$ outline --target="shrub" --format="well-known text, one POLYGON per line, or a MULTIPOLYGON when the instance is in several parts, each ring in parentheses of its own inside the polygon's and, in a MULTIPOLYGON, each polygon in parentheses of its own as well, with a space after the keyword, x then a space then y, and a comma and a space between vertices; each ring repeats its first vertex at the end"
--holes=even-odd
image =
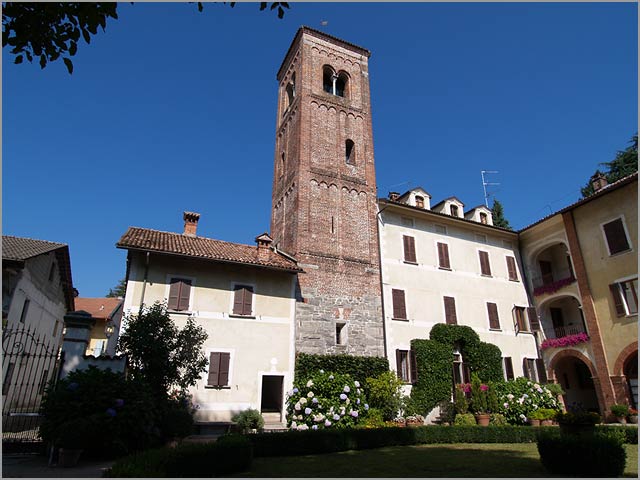
POLYGON ((236 423, 239 428, 244 431, 251 429, 262 429, 264 425, 264 420, 261 414, 258 410, 254 409, 247 409, 237 414, 232 417, 232 421, 236 423))
POLYGON ((615 404, 610 407, 611 412, 614 416, 619 418, 620 417, 626 417, 629 413, 629 408, 627 405, 619 404, 615 404))
POLYGON ((461 414, 466 414, 468 411, 469 405, 462 385, 456 385, 455 392, 455 409, 456 413, 461 414))
POLYGON ((357 425, 362 417, 366 417, 369 408, 360 383, 347 375, 321 371, 307 379, 302 379, 295 381, 293 390, 287 393, 287 419, 289 427, 298 430, 352 427, 357 425))
POLYGON ((543 413, 541 410, 541 409, 537 410, 536 410, 530 413, 528 418, 532 420, 541 420, 545 419, 544 411, 543 413))
POLYGON ((467 414, 458 414, 455 416, 454 423, 455 426, 475 426, 476 424, 475 416, 474 415, 470 413, 465 413, 467 414))
POLYGON ((538 438, 537 446, 543 466, 551 473, 560 475, 616 477, 621 476, 624 470, 626 461, 626 454, 623 444, 622 436, 615 433, 600 433, 590 436, 561 435, 556 432, 542 432, 538 438))
POLYGON ((508 425, 508 423, 505 418, 502 414, 495 413, 491 413, 493 414, 490 414, 490 420, 489 425, 498 426, 503 426, 508 425))
POLYGON ((557 396, 563 395, 566 393, 562 388, 560 384, 558 383, 548 383, 543 386, 548 390, 554 395, 557 400, 557 396))
POLYGON ((386 371, 375 377, 369 377, 366 379, 367 395, 370 407, 379 410, 382 414, 384 420, 392 420, 396 415, 404 413, 404 397, 401 389, 403 385, 403 381, 392 371, 386 371))
POLYGON ((472 374, 471 395, 470 410, 474 413, 479 414, 483 414, 487 413, 488 409, 487 404, 487 391, 488 387, 486 385, 482 385, 479 376, 475 373, 472 374))
POLYGON ((541 418, 539 419, 544 420, 550 420, 554 419, 557 412, 556 410, 548 408, 540 408, 540 409, 536 411, 540 412, 541 418))
POLYGON ((159 425, 163 438, 167 439, 182 438, 186 437, 194 433, 194 424, 193 415, 195 408, 192 402, 192 396, 185 391, 173 390, 166 401, 159 403, 160 416, 159 425))
POLYGON ((358 426, 362 428, 381 428, 385 426, 385 421, 382 412, 379 410, 374 408, 370 408, 367 415, 364 419, 358 426))
POLYGON ((453 378, 452 374, 453 352, 450 346, 431 340, 424 340, 414 339, 411 343, 411 348, 415 353, 418 376, 417 381, 413 386, 410 398, 407 402, 406 410, 408 414, 416 414, 426 415, 441 402, 450 400, 452 394, 451 389, 453 378))
POLYGON ((559 412, 560 407, 553 393, 543 386, 531 381, 524 377, 520 377, 514 380, 504 382, 496 382, 494 384, 498 398, 501 403, 499 410, 510 424, 517 425, 522 425, 526 424, 532 412, 540 408, 549 408, 559 412))
POLYGON ((556 421, 562 425, 594 425, 600 423, 601 419, 600 415, 594 412, 583 412, 575 411, 577 412, 556 413, 555 417, 556 421))

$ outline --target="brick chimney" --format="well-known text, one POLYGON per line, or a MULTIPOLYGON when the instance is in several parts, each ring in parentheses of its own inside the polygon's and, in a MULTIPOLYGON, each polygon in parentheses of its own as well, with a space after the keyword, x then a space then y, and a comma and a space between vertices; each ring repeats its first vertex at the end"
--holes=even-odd
POLYGON ((265 258, 265 259, 269 256, 270 246, 273 241, 271 237, 266 232, 254 238, 257 244, 258 254, 259 258, 265 258))
POLYGON ((604 174, 598 170, 595 173, 591 178, 590 181, 592 186, 594 190, 595 193, 605 187, 608 183, 608 182, 604 174))
POLYGON ((398 192, 389 192, 388 198, 392 201, 397 201, 399 197, 400 196, 398 192))
POLYGON ((196 236, 197 225, 200 217, 199 213, 185 211, 183 214, 184 224, 184 230, 183 234, 189 236, 196 236))

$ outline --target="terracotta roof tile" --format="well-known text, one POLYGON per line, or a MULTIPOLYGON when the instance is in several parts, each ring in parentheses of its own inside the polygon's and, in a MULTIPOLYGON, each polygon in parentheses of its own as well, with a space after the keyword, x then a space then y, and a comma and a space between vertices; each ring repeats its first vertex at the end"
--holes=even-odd
POLYGON ((82 310, 88 312, 95 318, 109 318, 114 311, 124 300, 120 298, 87 298, 75 297, 75 305, 76 311, 82 310))
POLYGON ((22 261, 66 246, 66 244, 57 243, 53 242, 19 237, 2 235, 2 259, 22 261))
POLYGON ((233 243, 197 236, 193 237, 175 233, 136 227, 130 227, 116 244, 117 248, 151 251, 173 254, 224 262, 239 263, 295 272, 301 271, 296 262, 269 248, 262 252, 255 246, 233 243))

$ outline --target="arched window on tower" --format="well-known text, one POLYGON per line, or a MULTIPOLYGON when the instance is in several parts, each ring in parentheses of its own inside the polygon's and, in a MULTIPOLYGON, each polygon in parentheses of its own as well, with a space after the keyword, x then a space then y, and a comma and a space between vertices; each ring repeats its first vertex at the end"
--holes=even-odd
POLYGON ((341 97, 345 97, 347 89, 348 79, 347 75, 342 72, 338 74, 335 83, 335 90, 334 94, 341 97))
POLYGON ((296 89, 295 82, 295 72, 294 72, 291 77, 291 81, 287 84, 286 89, 288 100, 288 106, 290 106, 293 102, 295 98, 296 92, 295 87, 296 89))
POLYGON ((330 66, 326 65, 323 68, 323 90, 328 93, 336 96, 345 97, 346 95, 348 84, 348 75, 344 72, 340 72, 338 75, 330 66))
POLYGON ((346 163, 350 165, 355 165, 356 161, 355 157, 356 155, 354 142, 351 139, 347 139, 345 145, 345 155, 346 163))
POLYGON ((328 93, 334 94, 334 81, 335 73, 331 67, 325 66, 323 69, 323 90, 328 93))

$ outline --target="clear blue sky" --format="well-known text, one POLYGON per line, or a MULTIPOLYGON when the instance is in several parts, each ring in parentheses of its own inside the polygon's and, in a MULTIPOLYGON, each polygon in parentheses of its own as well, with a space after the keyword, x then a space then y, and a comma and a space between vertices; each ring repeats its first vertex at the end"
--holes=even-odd
POLYGON ((281 21, 273 12, 259 12, 257 4, 207 4, 200 14, 195 4, 121 4, 118 20, 108 22, 106 31, 93 37, 90 45, 80 43, 71 77, 61 62, 42 69, 36 64, 12 65, 12 58, 3 51, 3 233, 69 243, 74 281, 82 296, 102 296, 124 276, 126 253, 114 247, 129 225, 181 232, 184 209, 202 213, 198 234, 229 241, 252 244, 255 236, 269 229, 277 94, 276 72, 299 26, 308 25, 369 49, 375 156, 379 196, 421 185, 432 194, 434 202, 455 194, 469 208, 484 202, 480 170, 498 170, 490 179, 513 227, 520 228, 580 198, 579 190, 600 163, 611 160, 638 129, 637 3, 582 3, 471 4, 458 3, 294 3, 281 21))

